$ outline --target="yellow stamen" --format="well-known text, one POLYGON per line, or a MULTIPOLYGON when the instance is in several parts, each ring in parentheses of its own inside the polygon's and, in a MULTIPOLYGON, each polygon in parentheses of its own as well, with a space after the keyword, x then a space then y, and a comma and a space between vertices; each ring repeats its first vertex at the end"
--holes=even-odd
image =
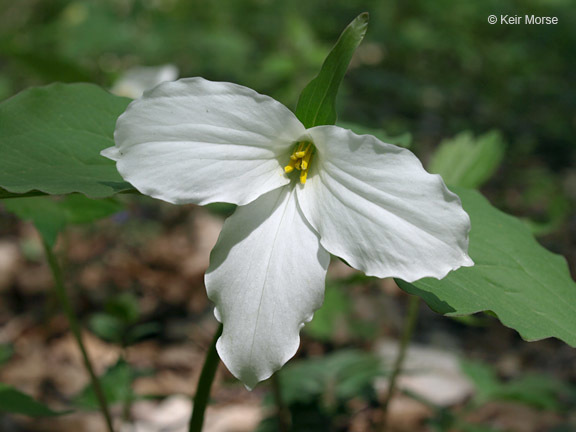
POLYGON ((301 171, 299 176, 301 184, 305 184, 307 177, 311 161, 314 151, 314 147, 312 142, 306 141, 300 141, 294 151, 290 157, 289 163, 284 168, 285 173, 289 174, 296 169, 297 170, 301 171))

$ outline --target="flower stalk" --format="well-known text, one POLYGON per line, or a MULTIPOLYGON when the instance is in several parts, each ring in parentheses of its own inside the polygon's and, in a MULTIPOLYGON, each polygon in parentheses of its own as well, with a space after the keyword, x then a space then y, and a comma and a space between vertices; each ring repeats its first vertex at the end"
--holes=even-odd
POLYGON ((193 406, 189 426, 189 432, 201 432, 203 424, 205 410, 209 400, 211 388, 220 359, 216 349, 216 342, 221 335, 223 330, 223 325, 220 324, 214 336, 211 344, 207 353, 198 383, 193 401, 193 406))
POLYGON ((81 329, 73 309, 64 284, 61 268, 51 246, 43 240, 43 246, 54 281, 54 291, 68 320, 70 328, 75 338, 82 355, 85 367, 89 374, 92 387, 96 396, 100 409, 105 421, 108 432, 114 432, 112 419, 104 393, 99 380, 95 373, 94 369, 82 339, 81 329))

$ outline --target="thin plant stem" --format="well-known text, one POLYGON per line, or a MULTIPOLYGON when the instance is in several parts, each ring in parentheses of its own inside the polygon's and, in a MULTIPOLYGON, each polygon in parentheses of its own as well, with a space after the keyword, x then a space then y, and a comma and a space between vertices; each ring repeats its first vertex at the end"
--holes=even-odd
POLYGON ((382 412, 381 431, 386 432, 388 428, 388 416, 390 403, 396 393, 397 380, 402 370, 409 342, 412 338, 414 330, 418 317, 420 298, 415 296, 410 296, 407 315, 405 320, 400 342, 400 346, 389 381, 388 393, 382 405, 382 412))
MULTIPOLYGON (((123 423, 132 423, 132 414, 131 414, 133 399, 134 399, 132 391, 132 385, 133 381, 131 380, 129 384, 129 387, 124 398, 122 402, 122 415, 121 413, 123 423)), ((120 357, 121 361, 125 363, 126 355, 126 345, 127 344, 123 343, 122 350, 120 357)))
POLYGON ((216 343, 222 332, 223 328, 222 324, 220 324, 214 336, 210 347, 207 353, 196 390, 193 402, 193 408, 189 426, 189 432, 200 432, 202 429, 205 410, 209 400, 212 383, 220 360, 216 348, 216 343))
POLYGON ((280 371, 278 371, 272 375, 271 379, 271 383, 275 405, 276 405, 278 424, 280 432, 288 432, 290 429, 290 413, 285 404, 282 395, 281 388, 280 371))
POLYGON ((43 240, 43 246, 54 281, 54 287, 55 293, 68 320, 70 329, 74 336, 83 358, 84 364, 89 374, 92 386, 98 401, 99 406, 109 432, 114 432, 112 421, 107 402, 99 380, 94 371, 94 369, 82 339, 81 329, 73 309, 63 281, 62 271, 57 259, 51 247, 43 240))

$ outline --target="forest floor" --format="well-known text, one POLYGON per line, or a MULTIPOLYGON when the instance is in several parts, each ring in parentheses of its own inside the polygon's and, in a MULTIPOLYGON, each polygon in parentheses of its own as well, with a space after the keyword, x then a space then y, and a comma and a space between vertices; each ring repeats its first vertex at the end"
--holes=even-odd
MULTIPOLYGON (((203 276, 224 218, 194 206, 177 207, 135 201, 128 212, 89 226, 73 227, 61 235, 56 250, 64 266, 66 282, 76 310, 85 328, 84 339, 98 375, 110 375, 117 388, 111 387, 114 414, 120 432, 184 432, 191 409, 190 397, 194 392, 205 354, 217 325, 203 285, 203 276), (114 300, 126 295, 135 301, 136 309, 131 322, 125 327, 108 326, 104 315, 114 313, 114 300), (141 331, 138 337, 127 336, 135 327, 141 331)), ((537 431, 576 431, 576 351, 556 339, 528 343, 488 314, 465 320, 451 319, 435 314, 422 302, 413 345, 409 353, 407 368, 421 371, 423 377, 405 376, 401 383, 405 391, 394 400, 390 408, 390 431, 427 431, 440 430, 533 432, 537 431), (494 377, 483 380, 461 371, 460 359, 482 362, 494 377), (507 383, 525 383, 515 390, 489 391, 494 379, 504 388, 507 383), (442 427, 441 415, 456 416, 459 420, 442 427), (531 376, 540 377, 529 385, 524 382, 531 376)), ((33 419, 0 413, 0 431, 6 431, 104 432, 104 423, 85 389, 89 382, 80 353, 52 291, 52 280, 37 233, 31 225, 3 213, 0 228, 0 382, 10 385, 57 410, 75 410, 69 415, 33 419)), ((330 265, 328 290, 338 290, 340 302, 332 301, 312 332, 304 331, 295 364, 350 349, 377 354, 384 361, 392 359, 403 322, 407 296, 390 280, 379 281, 355 279, 356 272, 337 260, 330 265)), ((239 432, 256 430, 261 421, 275 412, 267 402, 272 388, 265 382, 250 393, 221 365, 216 377, 205 429, 209 432, 239 432)), ((382 415, 376 402, 386 394, 386 378, 373 377, 374 397, 351 397, 333 405, 331 424, 322 430, 372 431, 382 415)), ((328 390, 321 392, 325 400, 330 394, 328 390)))

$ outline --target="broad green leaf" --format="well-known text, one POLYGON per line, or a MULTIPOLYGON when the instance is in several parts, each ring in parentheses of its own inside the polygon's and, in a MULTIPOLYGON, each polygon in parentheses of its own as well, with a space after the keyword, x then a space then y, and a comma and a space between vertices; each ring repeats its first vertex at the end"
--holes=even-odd
POLYGON ((450 139, 443 141, 432 157, 429 166, 429 172, 440 174, 448 185, 469 188, 478 188, 492 176, 502 161, 505 150, 505 144, 499 132, 492 131, 475 138, 471 132, 465 131, 450 139))
POLYGON ((45 193, 38 191, 32 191, 25 193, 19 194, 21 193, 13 193, 6 190, 2 188, 0 188, 0 200, 3 199, 19 198, 28 197, 42 196, 46 195, 45 193))
POLYGON ((101 156, 100 151, 114 144, 113 133, 117 117, 124 111, 130 100, 112 95, 92 84, 62 84, 58 83, 43 87, 28 89, 0 104, 0 187, 11 193, 25 193, 36 191, 52 194, 63 194, 79 192, 91 197, 98 198, 110 196, 118 192, 131 189, 130 185, 124 181, 117 171, 114 162, 101 156))
POLYGON ((337 92, 346 72, 353 54, 363 39, 367 29, 369 13, 362 13, 349 24, 343 32, 324 62, 319 73, 303 90, 297 103, 296 115, 307 129, 318 125, 331 125, 335 124, 337 117, 335 104, 337 92))
POLYGON ((411 284, 397 280, 401 288, 424 299, 431 308, 440 313, 450 315, 467 315, 482 311, 492 311, 503 324, 518 331, 523 338, 530 341, 551 337, 560 339, 572 346, 576 346, 576 284, 571 277, 565 258, 548 251, 537 243, 525 224, 491 206, 485 198, 477 192, 458 188, 454 190, 460 196, 464 208, 471 217, 471 226, 469 253, 476 265, 452 272, 442 280, 425 278, 411 284))
POLYGON ((0 46, 3 54, 28 68, 32 72, 41 77, 46 81, 75 82, 91 82, 95 77, 90 72, 79 65, 59 56, 53 51, 48 51, 36 49, 32 49, 28 51, 22 49, 13 44, 8 43, 0 46))
POLYGON ((0 412, 4 412, 16 414, 21 414, 34 417, 51 416, 56 416, 69 413, 71 411, 61 412, 54 411, 45 405, 35 400, 31 397, 17 390, 10 386, 0 383, 0 412))
POLYGON ((93 200, 79 194, 74 194, 58 199, 47 196, 14 199, 4 201, 2 204, 5 209, 15 214, 21 219, 33 222, 35 226, 49 246, 54 246, 59 233, 69 224, 89 223, 111 215, 121 210, 122 206, 112 199, 93 200))

